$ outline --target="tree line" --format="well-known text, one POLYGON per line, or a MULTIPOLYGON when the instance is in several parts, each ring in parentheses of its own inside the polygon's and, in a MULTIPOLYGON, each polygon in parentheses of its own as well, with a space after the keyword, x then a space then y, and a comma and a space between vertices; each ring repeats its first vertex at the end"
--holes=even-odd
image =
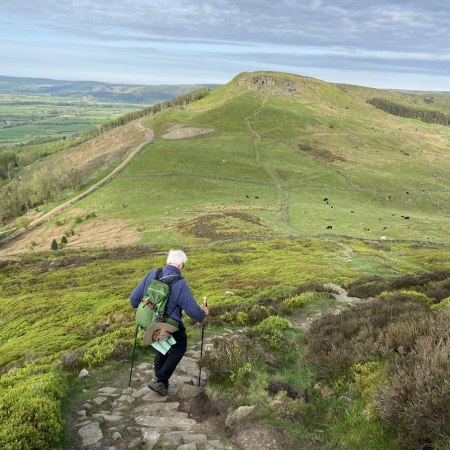
POLYGON ((89 139, 100 135, 107 131, 124 125, 147 115, 152 115, 170 108, 184 107, 185 106, 207 96, 210 92, 210 88, 202 88, 183 95, 157 104, 143 109, 127 113, 116 119, 114 119, 100 126, 88 133, 89 139))
POLYGON ((371 105, 390 114, 406 118, 418 119, 426 123, 443 125, 446 126, 450 126, 450 115, 440 111, 418 108, 400 104, 381 98, 373 98, 366 101, 371 105))

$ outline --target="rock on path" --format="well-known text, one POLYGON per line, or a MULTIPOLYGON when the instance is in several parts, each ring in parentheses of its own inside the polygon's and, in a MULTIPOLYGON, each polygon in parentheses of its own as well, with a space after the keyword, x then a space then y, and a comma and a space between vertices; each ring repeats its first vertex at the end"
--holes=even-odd
MULTIPOLYGON (((196 396, 202 391, 202 387, 197 387, 199 371, 197 364, 200 354, 200 344, 196 344, 189 349, 170 380, 169 395, 164 397, 150 390, 147 385, 153 374, 152 363, 142 363, 133 369, 132 387, 118 388, 108 386, 100 388, 76 413, 74 419, 74 427, 77 431, 79 444, 74 449, 98 449, 113 450, 146 449, 209 450, 233 450, 237 448, 218 435, 208 435, 205 426, 188 416, 188 414, 179 410, 180 400, 187 400, 196 396)), ((201 385, 205 385, 207 374, 202 370, 201 385)))

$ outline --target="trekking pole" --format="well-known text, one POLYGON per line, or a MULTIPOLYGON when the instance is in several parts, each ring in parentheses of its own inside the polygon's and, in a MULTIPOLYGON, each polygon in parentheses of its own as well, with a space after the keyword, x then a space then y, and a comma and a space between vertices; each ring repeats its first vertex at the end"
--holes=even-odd
MULTIPOLYGON (((204 328, 205 328, 204 324, 204 320, 202 323, 201 342, 200 358, 199 371, 198 382, 198 386, 200 386, 201 374, 201 360, 203 352, 204 333, 204 328)), ((203 297, 203 303, 206 308, 207 306, 207 297, 203 297)))
POLYGON ((129 388, 131 385, 131 381, 133 368, 135 356, 136 349, 137 343, 137 338, 139 327, 139 325, 137 325, 136 328, 135 338, 133 352, 132 357, 132 361, 130 370, 129 383, 129 388))

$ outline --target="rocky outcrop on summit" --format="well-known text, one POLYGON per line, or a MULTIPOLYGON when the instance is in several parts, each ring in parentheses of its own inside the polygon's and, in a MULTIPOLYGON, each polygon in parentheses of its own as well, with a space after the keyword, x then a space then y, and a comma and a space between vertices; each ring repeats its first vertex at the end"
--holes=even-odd
POLYGON ((270 92, 275 95, 284 96, 290 96, 294 95, 297 91, 296 84, 293 79, 284 79, 277 77, 269 75, 251 75, 253 76, 243 77, 238 80, 238 85, 245 85, 252 90, 265 93, 270 92))

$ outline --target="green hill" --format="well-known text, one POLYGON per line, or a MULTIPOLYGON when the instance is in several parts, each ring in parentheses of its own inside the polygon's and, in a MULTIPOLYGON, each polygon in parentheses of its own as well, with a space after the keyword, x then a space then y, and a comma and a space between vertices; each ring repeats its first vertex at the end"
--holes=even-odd
MULTIPOLYGON (((391 450, 395 448, 448 448, 449 350, 448 318, 449 292, 449 127, 391 115, 366 102, 376 97, 409 107, 432 108, 445 113, 450 100, 444 93, 432 104, 425 95, 336 85, 289 74, 262 72, 242 74, 197 102, 183 100, 121 118, 92 139, 23 148, 23 166, 15 167, 13 177, 1 186, 0 215, 7 217, 9 205, 24 213, 19 220, 5 224, 4 233, 37 218, 84 191, 129 158, 130 163, 105 184, 0 248, 0 447, 11 450, 22 449, 75 448, 77 431, 70 428, 70 414, 77 417, 87 396, 106 378, 125 388, 135 331, 128 295, 150 268, 163 266, 168 248, 188 248, 189 260, 184 272, 197 299, 207 295, 210 311, 208 337, 227 326, 243 332, 217 346, 204 363, 211 376, 205 393, 230 410, 241 405, 256 405, 255 413, 236 430, 275 430, 281 448, 391 450), (44 188, 54 202, 40 205, 37 196, 44 188), (80 368, 90 369, 91 378, 78 379, 80 368), (49 251, 53 243, 65 251, 49 251), (27 165, 26 152, 34 154, 27 165)), ((139 338, 139 363, 152 357, 139 338)), ((189 340, 199 337, 199 329, 189 322, 189 340)))
MULTIPOLYGON (((142 124, 156 133, 155 141, 144 149, 121 174, 101 189, 76 204, 57 218, 59 226, 50 223, 33 238, 36 246, 48 249, 53 238, 72 228, 74 219, 95 212, 96 219, 76 225, 74 238, 69 240, 69 246, 117 245, 135 243, 176 245, 208 242, 254 236, 261 237, 333 234, 372 239, 391 240, 401 239, 449 243, 448 227, 450 206, 448 181, 450 172, 449 148, 450 128, 391 115, 368 104, 366 99, 380 96, 408 104, 414 96, 409 94, 330 84, 314 79, 287 74, 262 72, 241 74, 203 99, 182 108, 171 108, 145 118, 142 124), (98 231, 94 238, 92 228, 98 231)), ((440 106, 450 104, 442 95, 440 106)))

